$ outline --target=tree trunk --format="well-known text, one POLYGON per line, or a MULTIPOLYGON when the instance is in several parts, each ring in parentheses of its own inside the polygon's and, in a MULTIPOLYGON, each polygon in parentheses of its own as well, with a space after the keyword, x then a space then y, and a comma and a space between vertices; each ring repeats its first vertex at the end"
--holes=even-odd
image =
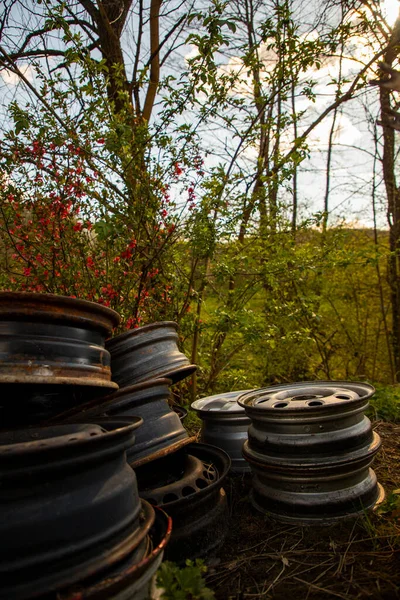
MULTIPOLYGON (((391 110, 390 91, 380 86, 380 98, 381 116, 383 131, 383 155, 382 159, 383 175, 388 204, 387 215, 389 230, 390 255, 388 269, 391 294, 392 324, 392 346, 395 375, 396 382, 400 382, 400 262, 400 190, 396 184, 395 169, 395 132, 388 121, 388 115, 391 110)), ((391 66, 397 56, 400 39, 400 17, 394 26, 392 36, 384 57, 385 62, 391 66)))

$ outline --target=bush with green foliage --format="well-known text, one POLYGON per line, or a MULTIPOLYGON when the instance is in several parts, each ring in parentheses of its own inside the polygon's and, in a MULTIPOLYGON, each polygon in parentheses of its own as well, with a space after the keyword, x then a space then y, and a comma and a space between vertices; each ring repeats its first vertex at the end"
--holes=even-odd
POLYGON ((162 564, 157 574, 157 587, 160 588, 162 600, 212 600, 215 598, 214 594, 206 585, 203 577, 207 570, 202 560, 197 559, 196 561, 186 560, 186 567, 180 568, 174 563, 167 561, 162 564))

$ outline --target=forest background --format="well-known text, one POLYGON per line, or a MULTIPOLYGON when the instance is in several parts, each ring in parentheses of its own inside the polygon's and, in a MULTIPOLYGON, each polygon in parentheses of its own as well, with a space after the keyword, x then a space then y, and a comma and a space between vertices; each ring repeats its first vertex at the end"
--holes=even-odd
MULTIPOLYGON (((396 67, 400 42, 399 3, 395 0, 230 0, 98 0, 3 0, 0 15, 1 138, 0 218, 1 288, 66 294, 103 303, 122 313, 122 330, 161 320, 178 321, 183 350, 200 369, 179 391, 186 400, 213 393, 307 379, 364 379, 386 386, 400 382, 400 190, 398 186, 398 134, 396 130, 396 92, 368 82, 381 76, 379 61, 396 67)), ((381 415, 398 410, 395 388, 382 387, 381 415)))

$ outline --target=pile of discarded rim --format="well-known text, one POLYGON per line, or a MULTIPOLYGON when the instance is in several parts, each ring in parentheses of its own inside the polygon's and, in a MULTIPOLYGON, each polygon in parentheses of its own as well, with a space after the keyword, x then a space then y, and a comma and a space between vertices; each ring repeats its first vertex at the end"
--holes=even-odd
MULTIPOLYGON (((62 593, 72 594, 75 586, 85 598, 87 581, 95 581, 99 589, 105 586, 102 581, 118 576, 122 581, 125 571, 147 564, 153 566, 170 534, 170 522, 165 514, 155 512, 152 506, 139 498, 135 473, 126 462, 125 451, 134 441, 134 432, 141 424, 141 419, 137 419, 129 425, 104 429, 96 425, 69 425, 10 431, 0 434, 0 480, 7 500, 2 502, 2 522, 0 526, 3 549, 0 553, 1 597, 18 599, 33 598, 62 593)), ((149 579, 143 581, 145 593, 149 579)))
POLYGON ((370 398, 375 391, 373 387, 365 383, 336 381, 317 381, 277 386, 253 391, 239 397, 238 402, 251 420, 247 440, 243 447, 243 456, 249 462, 253 475, 251 501, 258 510, 275 516, 281 520, 306 524, 329 523, 361 514, 382 501, 385 494, 370 466, 381 444, 378 434, 372 430, 371 424, 365 414, 370 398))
POLYGON ((1 598, 20 600, 45 596, 69 600, 88 598, 99 599, 147 598, 151 581, 167 549, 167 557, 179 561, 204 555, 222 544, 227 529, 228 507, 222 484, 230 468, 230 459, 223 451, 208 445, 194 444, 182 425, 183 411, 173 411, 168 402, 170 385, 192 374, 196 368, 178 349, 177 325, 172 322, 155 323, 106 340, 119 321, 118 313, 94 303, 55 295, 23 293, 0 293, 0 385, 7 388, 6 401, 0 401, 0 481, 3 489, 8 489, 7 500, 2 507, 6 519, 1 529, 5 552, 0 552, 1 598), (23 399, 22 406, 10 408, 16 389, 23 399), (175 525, 172 531, 170 516, 152 504, 165 507, 174 519, 175 525), (24 429, 18 431, 22 413, 24 429), (150 476, 158 472, 158 481, 150 476))
POLYGON ((126 453, 135 448, 135 432, 143 425, 143 418, 131 415, 128 420, 107 418, 92 423, 47 424, 66 406, 76 406, 85 398, 100 397, 119 387, 111 378, 111 357, 104 342, 119 321, 119 314, 95 303, 49 294, 14 293, 2 292, 0 296, 0 384, 3 392, 1 400, 0 469, 2 520, 0 526, 3 549, 0 553, 0 598, 20 600, 31 598, 121 598, 127 594, 138 599, 147 598, 151 582, 171 535, 171 518, 139 497, 136 475, 127 462, 126 453), (24 429, 17 428, 21 420, 24 429))
POLYGON ((173 519, 173 532, 166 551, 166 558, 182 563, 186 560, 204 556, 217 549, 223 542, 228 526, 228 514, 227 499, 222 487, 230 467, 230 460, 225 452, 208 444, 197 444, 186 432, 177 413, 168 406, 170 379, 162 378, 122 388, 110 396, 74 409, 58 416, 56 420, 60 422, 95 422, 99 424, 118 422, 128 422, 137 415, 143 419, 143 424, 137 431, 135 444, 127 451, 128 462, 137 474, 140 496, 166 511, 173 519))
POLYGON ((227 499, 222 485, 230 469, 230 460, 226 453, 214 446, 193 444, 194 439, 189 437, 177 413, 168 404, 171 385, 193 374, 196 369, 178 349, 178 326, 175 322, 168 321, 152 324, 129 331, 108 340, 105 345, 111 356, 111 367, 113 379, 121 386, 119 390, 101 401, 81 406, 59 417, 63 420, 95 421, 100 424, 102 418, 128 420, 133 416, 143 417, 143 426, 138 430, 136 443, 128 452, 128 462, 138 475, 138 483, 140 496, 165 510, 173 519, 173 528, 171 538, 165 552, 165 557, 183 564, 185 560, 205 556, 222 545, 228 528, 228 512, 227 499), (166 485, 170 493, 163 493, 166 485), (204 476, 209 474, 212 469, 212 477, 204 476))
POLYGON ((57 597, 61 600, 146 599, 155 573, 164 556, 178 562, 206 555, 221 546, 228 529, 228 507, 223 485, 230 469, 241 474, 250 468, 253 476, 251 500, 256 509, 287 522, 323 524, 358 515, 382 501, 384 494, 370 466, 381 442, 364 413, 375 389, 367 384, 351 382, 308 382, 223 394, 197 400, 192 406, 203 420, 202 441, 210 443, 194 443, 182 425, 183 413, 169 406, 170 385, 192 374, 196 368, 179 350, 176 322, 155 323, 106 340, 120 319, 117 313, 94 303, 46 294, 6 293, 0 293, 0 384, 6 392, 0 401, 0 483, 3 490, 1 536, 4 551, 0 551, 1 600, 57 597), (25 429, 15 429, 21 415, 25 429), (14 397, 24 398, 15 408, 14 397))

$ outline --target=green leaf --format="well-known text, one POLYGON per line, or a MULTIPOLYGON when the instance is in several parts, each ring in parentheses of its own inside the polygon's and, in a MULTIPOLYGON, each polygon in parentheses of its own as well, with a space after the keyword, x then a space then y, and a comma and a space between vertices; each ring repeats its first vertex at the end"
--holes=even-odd
POLYGON ((15 133, 18 135, 21 131, 25 131, 30 128, 29 127, 30 124, 29 119, 27 119, 23 118, 23 119, 16 121, 15 126, 15 133))

